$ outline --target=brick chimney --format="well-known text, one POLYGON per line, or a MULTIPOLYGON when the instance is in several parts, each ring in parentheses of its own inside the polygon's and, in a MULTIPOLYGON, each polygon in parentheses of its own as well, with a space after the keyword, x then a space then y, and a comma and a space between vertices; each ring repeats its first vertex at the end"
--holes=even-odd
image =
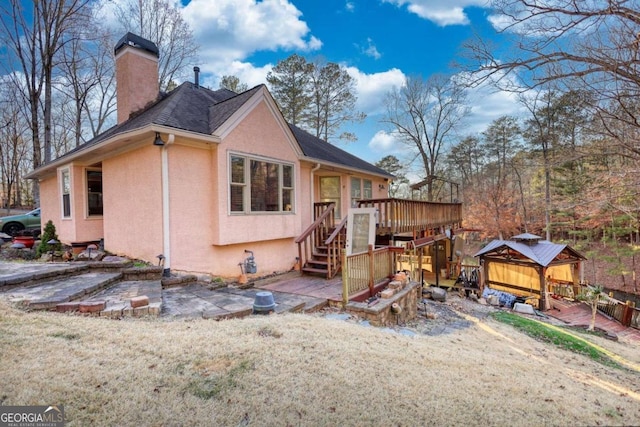
POLYGON ((128 120, 131 114, 157 99, 159 92, 159 81, 158 66, 159 51, 155 43, 129 32, 119 40, 114 49, 116 65, 116 87, 118 124, 128 120))

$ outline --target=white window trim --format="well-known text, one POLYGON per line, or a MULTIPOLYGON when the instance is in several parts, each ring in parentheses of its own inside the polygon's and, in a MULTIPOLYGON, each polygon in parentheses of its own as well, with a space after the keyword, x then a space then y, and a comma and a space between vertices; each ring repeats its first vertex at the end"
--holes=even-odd
POLYGON ((294 163, 282 160, 259 155, 228 151, 227 160, 228 177, 227 182, 227 210, 229 215, 237 216, 248 215, 288 215, 295 214, 296 210, 296 168, 294 163), (283 210, 273 211, 251 211, 251 196, 250 191, 251 187, 250 164, 252 160, 271 163, 279 165, 279 178, 278 187, 279 191, 278 198, 278 205, 282 208, 282 194, 285 189, 292 191, 292 205, 290 211, 283 210), (232 185, 232 157, 239 157, 245 159, 244 184, 234 184, 234 186, 243 186, 243 201, 244 211, 231 211, 231 193, 230 189, 232 185), (283 166, 290 166, 292 169, 292 187, 284 187, 284 179, 283 166))
POLYGON ((59 180, 60 196, 59 201, 61 202, 60 206, 61 210, 60 212, 62 220, 69 220, 73 219, 73 190, 71 169, 70 167, 66 167, 59 170, 59 174, 60 182, 59 180), (64 187, 64 173, 68 174, 69 180, 69 216, 65 216, 64 209, 64 194, 65 196, 64 187))
POLYGON ((369 199, 373 197, 373 180, 365 178, 356 176, 352 176, 350 180, 349 192, 351 208, 355 208, 357 205, 356 201, 361 200, 365 200, 369 199), (359 185, 359 190, 360 196, 357 198, 353 197, 353 181, 358 179, 359 185), (369 182, 370 186, 371 195, 369 197, 365 196, 365 182, 369 182))

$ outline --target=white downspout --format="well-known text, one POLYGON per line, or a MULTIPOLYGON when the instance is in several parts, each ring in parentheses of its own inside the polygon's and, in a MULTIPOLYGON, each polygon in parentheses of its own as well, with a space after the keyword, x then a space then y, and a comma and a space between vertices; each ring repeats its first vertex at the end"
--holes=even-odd
POLYGON ((312 216, 311 221, 312 224, 315 219, 313 218, 314 208, 314 202, 315 198, 314 196, 314 192, 315 184, 314 186, 315 176, 315 172, 320 169, 321 166, 319 162, 311 169, 310 180, 310 191, 311 199, 310 201, 311 209, 310 211, 312 216))
POLYGON ((168 146, 173 144, 175 139, 175 134, 169 134, 168 139, 162 148, 161 157, 162 190, 162 213, 163 235, 163 244, 164 266, 163 276, 167 277, 170 275, 171 263, 171 251, 170 228, 170 206, 169 201, 170 197, 169 184, 169 172, 168 151, 167 153, 168 146))

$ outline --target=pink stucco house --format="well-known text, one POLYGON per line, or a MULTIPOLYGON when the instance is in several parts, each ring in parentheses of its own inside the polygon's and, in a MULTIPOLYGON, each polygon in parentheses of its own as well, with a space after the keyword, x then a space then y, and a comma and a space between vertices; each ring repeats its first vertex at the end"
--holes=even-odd
POLYGON ((294 266, 299 252, 294 240, 314 221, 314 202, 336 202, 336 218, 343 217, 356 199, 387 198, 388 181, 394 178, 384 171, 286 122, 266 87, 261 85, 239 94, 223 89, 215 91, 199 86, 197 68, 194 83, 186 82, 167 94, 158 94, 158 50, 153 43, 129 33, 115 46, 118 108, 118 124, 92 140, 30 173, 28 177, 39 181, 43 223, 52 220, 62 241, 67 244, 103 240, 105 249, 110 252, 156 263, 160 254, 164 256, 165 269, 212 274, 225 277, 237 276, 240 272, 238 264, 246 257, 245 249, 254 252, 260 274, 289 270, 294 266))

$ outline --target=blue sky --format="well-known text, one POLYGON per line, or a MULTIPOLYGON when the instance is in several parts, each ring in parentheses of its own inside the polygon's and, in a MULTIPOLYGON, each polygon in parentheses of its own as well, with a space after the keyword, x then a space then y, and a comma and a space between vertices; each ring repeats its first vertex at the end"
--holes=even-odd
MULTIPOLYGON (((363 124, 346 126, 343 130, 356 132, 359 141, 339 146, 368 161, 375 162, 390 153, 402 158, 407 149, 394 141, 389 128, 380 122, 384 109, 383 96, 395 86, 400 86, 407 75, 420 75, 425 78, 435 73, 456 73, 451 67, 452 62, 460 59, 461 44, 477 31, 499 42, 500 38, 491 24, 496 21, 490 10, 483 7, 485 0, 184 0, 176 0, 200 47, 201 80, 204 85, 217 89, 221 75, 235 75, 251 86, 266 82, 266 74, 280 60, 297 53, 311 59, 318 56, 344 66, 356 81, 358 98, 357 108, 369 116, 363 124)), ((469 93, 472 109, 461 135, 481 132, 493 119, 505 114, 517 114, 519 107, 513 95, 494 92, 485 86, 469 93)), ((119 0, 102 0, 112 3, 119 0)))

